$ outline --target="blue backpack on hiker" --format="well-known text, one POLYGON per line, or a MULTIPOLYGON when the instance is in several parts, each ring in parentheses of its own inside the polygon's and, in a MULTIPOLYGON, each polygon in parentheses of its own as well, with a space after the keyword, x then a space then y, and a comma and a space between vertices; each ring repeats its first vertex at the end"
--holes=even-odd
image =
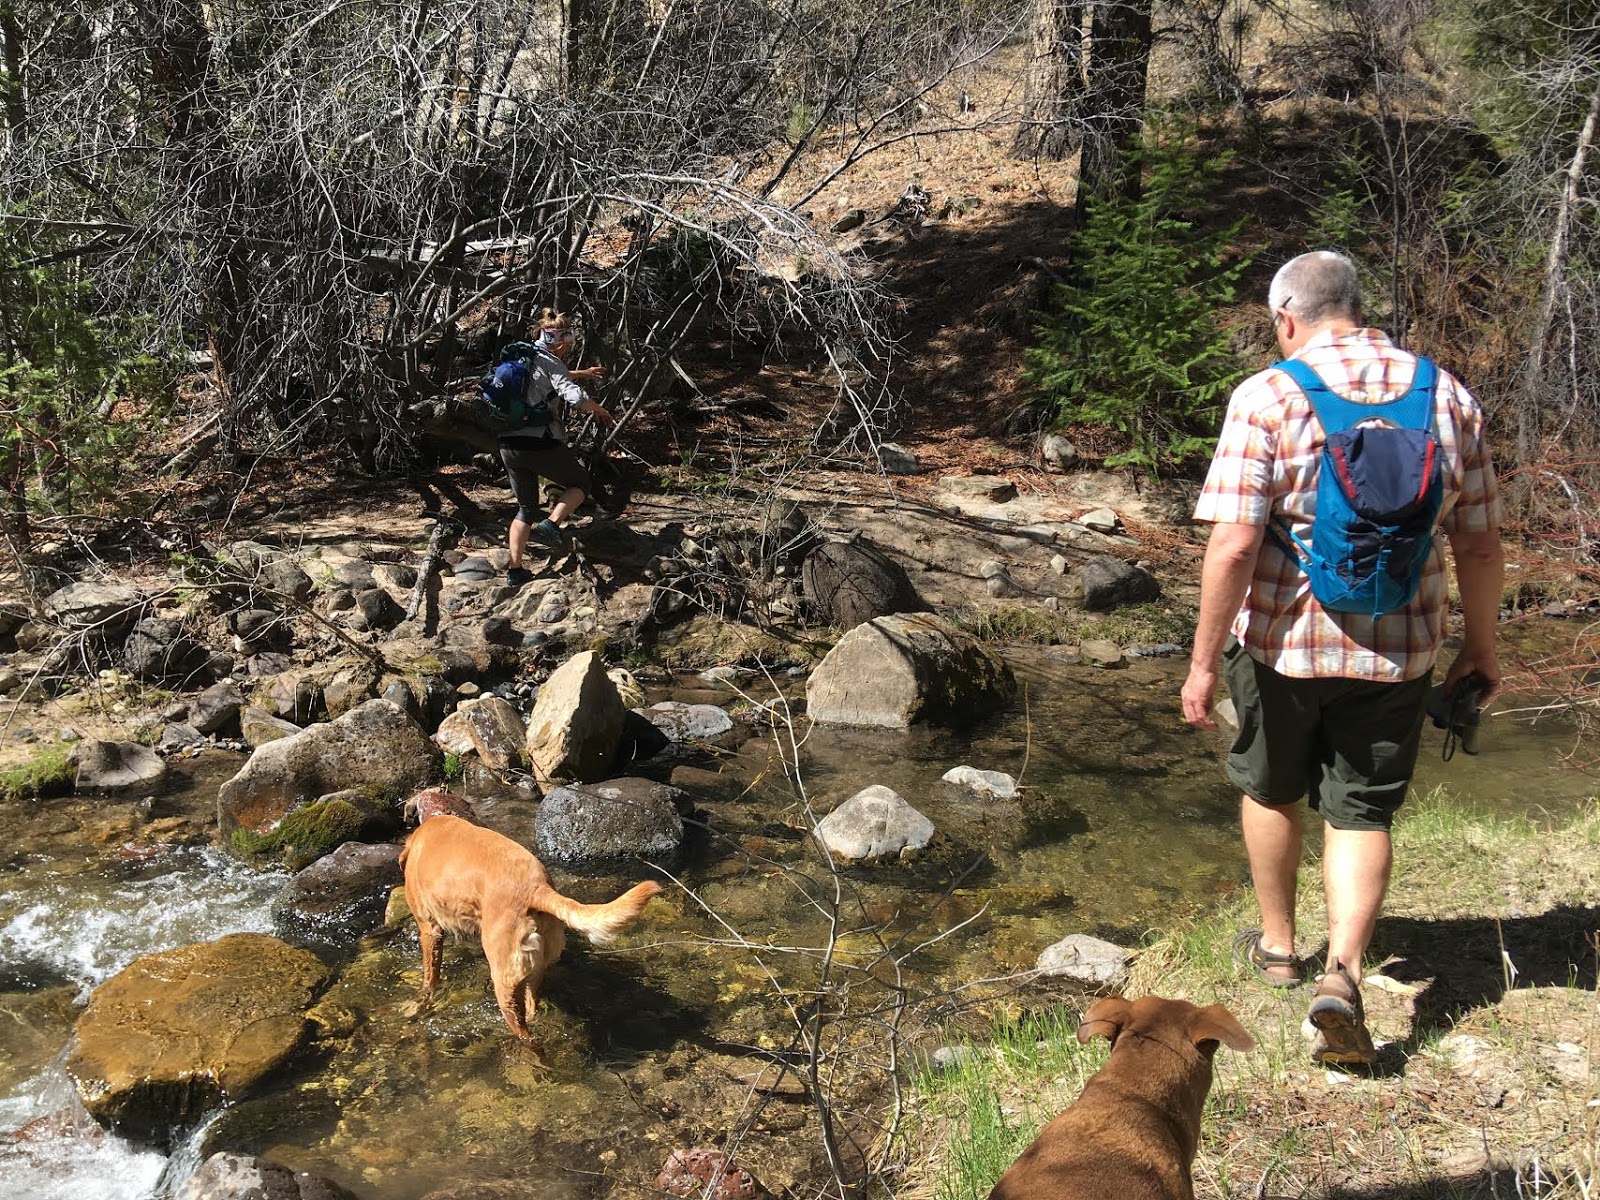
POLYGON ((1395 400, 1379 404, 1354 403, 1335 394, 1312 367, 1292 359, 1275 363, 1303 390, 1325 432, 1310 544, 1298 537, 1282 522, 1267 527, 1276 544, 1309 576, 1313 595, 1326 610, 1376 617, 1403 607, 1414 597, 1433 546, 1433 535, 1444 495, 1441 446, 1433 431, 1437 369, 1431 361, 1419 356, 1411 389, 1395 400), (1357 426, 1376 419, 1383 424, 1357 426))
POLYGON ((548 387, 538 387, 543 395, 533 396, 535 380, 534 359, 543 351, 532 342, 512 342, 502 349, 500 363, 484 375, 480 382, 481 400, 488 410, 485 423, 495 432, 502 435, 525 429, 548 428, 552 423, 548 387))

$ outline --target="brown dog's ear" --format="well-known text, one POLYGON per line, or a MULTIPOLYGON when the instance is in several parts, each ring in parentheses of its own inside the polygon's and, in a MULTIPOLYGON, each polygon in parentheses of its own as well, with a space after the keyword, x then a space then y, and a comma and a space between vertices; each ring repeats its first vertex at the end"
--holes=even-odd
POLYGON ((1207 1041, 1220 1042, 1237 1051, 1248 1051, 1254 1047, 1253 1038, 1222 1004, 1213 1004, 1194 1012, 1189 1021, 1189 1038, 1196 1047, 1207 1041))
POLYGON ((1108 997, 1097 1001, 1086 1013, 1077 1031, 1077 1040, 1083 1045, 1096 1035, 1105 1037, 1114 1044, 1117 1036, 1130 1019, 1130 1004, 1122 997, 1108 997))

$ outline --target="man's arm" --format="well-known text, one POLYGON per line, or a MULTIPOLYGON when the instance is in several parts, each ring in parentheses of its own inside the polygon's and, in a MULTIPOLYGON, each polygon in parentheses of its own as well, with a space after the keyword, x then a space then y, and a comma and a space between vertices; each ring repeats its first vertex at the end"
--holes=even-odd
POLYGON ((1189 674, 1181 691, 1184 719, 1199 728, 1216 729, 1216 723, 1212 715, 1221 652, 1231 626, 1246 596, 1265 531, 1264 525, 1221 522, 1213 526, 1203 562, 1200 605, 1189 674))
POLYGON ((1443 683, 1447 691, 1468 674, 1475 671, 1488 685, 1482 700, 1488 700, 1499 688, 1500 678, 1495 645, 1495 633, 1503 590, 1504 558, 1498 527, 1486 530, 1450 532, 1448 538, 1455 563, 1464 627, 1462 646, 1443 683))

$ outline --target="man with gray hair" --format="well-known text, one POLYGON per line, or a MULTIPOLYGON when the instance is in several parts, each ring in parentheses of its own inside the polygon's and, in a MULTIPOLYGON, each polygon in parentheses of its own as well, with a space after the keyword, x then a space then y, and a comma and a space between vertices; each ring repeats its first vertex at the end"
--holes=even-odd
MULTIPOLYGON (((1308 796, 1324 820, 1323 874, 1328 926, 1327 959, 1311 1007, 1317 1062, 1370 1063, 1377 1056, 1365 1023, 1359 988, 1363 958, 1375 929, 1391 870, 1390 826, 1410 784, 1448 603, 1445 564, 1433 531, 1443 530, 1455 561, 1463 626, 1460 649, 1445 677, 1446 692, 1470 679, 1486 700, 1500 684, 1494 639, 1503 579, 1497 488, 1478 403, 1456 379, 1362 325, 1357 268, 1341 253, 1318 251, 1295 257, 1278 271, 1267 293, 1277 342, 1286 361, 1250 377, 1235 389, 1194 517, 1213 525, 1202 568, 1200 607, 1190 670, 1181 692, 1185 721, 1211 730, 1220 659, 1237 714, 1238 730, 1227 757, 1227 775, 1243 792, 1241 822, 1262 924, 1235 937, 1235 957, 1270 986, 1293 987, 1305 979, 1295 949, 1295 895, 1301 844, 1301 799, 1308 796), (1428 465, 1439 507, 1423 511, 1411 591, 1392 610, 1331 608, 1312 581, 1312 542, 1324 448, 1340 431, 1323 427, 1326 413, 1402 402, 1416 406, 1433 437, 1428 465)), ((1352 431, 1394 426, 1376 406, 1371 418, 1358 416, 1352 431)))

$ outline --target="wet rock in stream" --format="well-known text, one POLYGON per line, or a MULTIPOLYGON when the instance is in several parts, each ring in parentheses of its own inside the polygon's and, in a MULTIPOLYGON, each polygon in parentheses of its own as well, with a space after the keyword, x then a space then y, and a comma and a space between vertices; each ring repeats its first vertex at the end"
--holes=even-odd
POLYGON ((894 791, 881 785, 871 785, 847 800, 817 824, 817 836, 832 854, 850 861, 865 861, 891 857, 903 857, 927 847, 936 833, 933 824, 894 791))
POLYGON ((671 868, 681 860, 685 832, 682 811, 688 807, 688 797, 677 788, 639 778, 621 778, 595 784, 563 786, 547 794, 540 807, 537 822, 538 853, 543 860, 564 865, 592 867, 641 860, 671 868))
POLYGON ((174 1200, 356 1200, 354 1194, 325 1178, 306 1172, 295 1172, 267 1160, 248 1155, 220 1152, 209 1157, 175 1195, 174 1200))
POLYGON ((349 944, 381 924, 391 889, 402 884, 402 873, 398 864, 399 844, 347 842, 298 873, 273 903, 272 914, 280 932, 292 940, 331 945, 349 944))
POLYGON ((163 1146, 178 1131, 221 1102, 247 1096, 300 1049, 310 1034, 306 1013, 328 980, 328 969, 313 955, 267 935, 243 933, 141 957, 95 990, 75 1029, 75 1040, 65 1065, 86 1108, 96 1120, 134 1140, 163 1146))

